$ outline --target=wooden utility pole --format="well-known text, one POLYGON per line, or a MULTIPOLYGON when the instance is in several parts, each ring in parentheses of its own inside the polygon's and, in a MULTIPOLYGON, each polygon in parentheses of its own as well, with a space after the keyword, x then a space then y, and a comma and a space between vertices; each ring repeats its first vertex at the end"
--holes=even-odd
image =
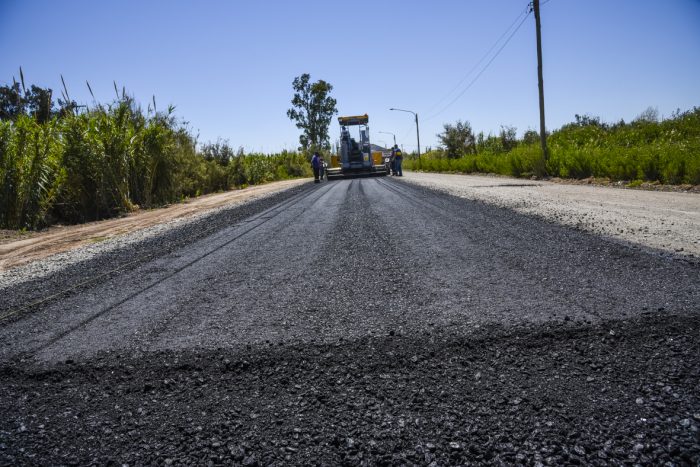
POLYGON ((416 112, 415 114, 415 118, 417 137, 417 151, 418 159, 420 160, 421 153, 420 148, 419 130, 418 121, 418 116, 416 112))
POLYGON ((544 99, 543 79, 542 60, 541 32, 539 0, 533 0, 533 7, 536 25, 536 37, 537 49, 538 69, 537 67, 538 75, 539 100, 540 120, 540 136, 543 158, 546 163, 548 158, 548 154, 546 142, 545 116, 544 99))

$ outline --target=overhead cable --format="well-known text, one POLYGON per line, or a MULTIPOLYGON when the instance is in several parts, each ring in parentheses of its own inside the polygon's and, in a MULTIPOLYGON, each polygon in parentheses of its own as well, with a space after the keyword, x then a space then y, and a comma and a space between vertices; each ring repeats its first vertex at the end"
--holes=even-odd
POLYGON ((461 92, 439 111, 425 119, 425 121, 430 120, 441 114, 451 106, 473 86, 480 77, 499 55, 522 26, 530 14, 530 12, 527 12, 518 25, 512 32, 494 55, 461 92))
POLYGON ((460 81, 425 113, 430 114, 452 95, 467 79, 489 56, 491 53, 513 28, 523 15, 527 15, 529 12, 529 4, 527 8, 521 11, 521 12, 483 55, 479 60, 460 80, 460 81))

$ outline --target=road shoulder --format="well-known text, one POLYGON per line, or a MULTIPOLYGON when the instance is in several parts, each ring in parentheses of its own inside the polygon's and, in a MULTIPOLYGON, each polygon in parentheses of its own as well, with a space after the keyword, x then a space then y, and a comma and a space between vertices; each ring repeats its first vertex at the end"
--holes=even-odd
POLYGON ((700 257, 700 195, 696 193, 687 193, 620 189, 590 185, 580 185, 500 177, 407 172, 405 181, 449 193, 455 196, 487 203, 546 220, 617 240, 634 244, 693 260, 700 257))

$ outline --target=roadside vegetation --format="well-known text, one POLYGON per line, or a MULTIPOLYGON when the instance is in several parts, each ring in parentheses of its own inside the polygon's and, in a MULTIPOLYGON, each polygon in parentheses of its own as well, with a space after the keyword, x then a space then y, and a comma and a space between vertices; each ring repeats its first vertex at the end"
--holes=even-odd
POLYGON ((660 120, 655 109, 648 109, 631 122, 605 123, 598 118, 576 115, 576 120, 551 133, 548 137, 549 159, 545 166, 542 162, 538 131, 529 130, 520 138, 516 138, 516 128, 503 126, 497 135, 474 134, 468 122, 459 122, 444 125, 444 132, 438 135, 441 144, 439 149, 429 151, 418 160, 410 157, 403 163, 406 168, 419 171, 469 173, 492 173, 517 177, 526 177, 546 175, 557 177, 580 179, 592 177, 629 182, 633 185, 643 182, 656 182, 666 184, 700 184, 700 107, 687 111, 677 111, 669 118, 660 120))
POLYGON ((173 107, 157 112, 155 98, 145 111, 122 89, 111 103, 80 106, 68 96, 65 86, 61 97, 54 103, 51 90, 33 86, 25 88, 23 81, 0 87, 0 229, 37 229, 56 223, 78 223, 116 216, 142 208, 153 208, 203 194, 268 182, 311 175, 307 157, 302 153, 284 151, 277 154, 245 154, 242 148, 236 151, 224 140, 199 146, 193 133, 175 117, 173 107))

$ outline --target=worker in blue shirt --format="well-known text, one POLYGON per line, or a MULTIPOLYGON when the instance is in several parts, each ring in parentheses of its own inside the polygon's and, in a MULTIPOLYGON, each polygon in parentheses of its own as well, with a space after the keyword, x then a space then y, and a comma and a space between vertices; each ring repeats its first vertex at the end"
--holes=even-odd
POLYGON ((319 176, 320 176, 320 172, 321 160, 319 155, 318 152, 314 152, 311 162, 312 167, 314 176, 314 182, 316 183, 320 183, 319 176))

